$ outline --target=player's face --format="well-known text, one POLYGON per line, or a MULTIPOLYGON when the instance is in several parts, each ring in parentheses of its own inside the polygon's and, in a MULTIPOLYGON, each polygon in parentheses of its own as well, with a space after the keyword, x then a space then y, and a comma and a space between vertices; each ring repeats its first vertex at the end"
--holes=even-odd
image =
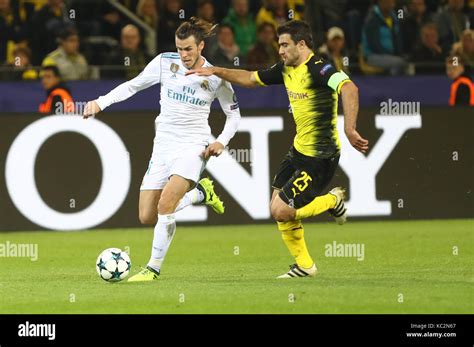
POLYGON ((182 62, 185 67, 189 69, 193 68, 200 59, 202 50, 204 47, 204 43, 202 40, 198 45, 194 36, 191 36, 182 40, 175 36, 175 41, 178 53, 179 53, 182 62))
POLYGON ((279 53, 285 65, 290 66, 296 66, 297 63, 300 57, 300 55, 297 44, 292 40, 290 34, 283 34, 279 36, 279 40, 278 42, 280 47, 279 49, 279 53))

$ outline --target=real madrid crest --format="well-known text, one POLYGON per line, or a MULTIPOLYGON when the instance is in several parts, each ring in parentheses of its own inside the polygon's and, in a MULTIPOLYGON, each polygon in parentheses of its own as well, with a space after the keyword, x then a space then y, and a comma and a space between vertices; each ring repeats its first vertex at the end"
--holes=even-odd
POLYGON ((170 71, 171 69, 172 73, 176 73, 179 69, 179 65, 178 65, 174 63, 172 63, 170 67, 170 71))
POLYGON ((210 90, 209 82, 208 80, 204 80, 201 84, 202 85, 200 85, 202 89, 206 91, 210 90))

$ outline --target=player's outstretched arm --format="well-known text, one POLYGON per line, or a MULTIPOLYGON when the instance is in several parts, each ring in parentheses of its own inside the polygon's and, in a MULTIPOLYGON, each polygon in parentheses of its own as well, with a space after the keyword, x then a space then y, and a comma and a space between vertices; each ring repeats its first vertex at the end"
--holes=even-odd
POLYGON ((185 75, 196 74, 199 76, 208 76, 215 75, 220 78, 234 84, 249 88, 258 87, 260 86, 255 77, 254 72, 245 70, 235 69, 230 69, 218 67, 203 67, 188 71, 185 75))
POLYGON ((96 114, 111 105, 125 100, 142 90, 150 87, 160 82, 161 76, 161 53, 151 61, 138 76, 130 80, 119 85, 107 94, 87 103, 83 113, 83 117, 87 118, 96 114))
POLYGON ((342 101, 344 114, 344 130, 347 137, 352 146, 359 151, 363 153, 367 153, 369 140, 363 139, 356 129, 357 118, 359 107, 359 102, 358 87, 352 82, 350 81, 343 84, 341 88, 342 101))

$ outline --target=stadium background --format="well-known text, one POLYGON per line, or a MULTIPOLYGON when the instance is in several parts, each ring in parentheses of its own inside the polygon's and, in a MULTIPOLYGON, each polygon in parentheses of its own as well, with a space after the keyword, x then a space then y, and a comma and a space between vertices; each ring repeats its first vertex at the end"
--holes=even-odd
MULTIPOLYGON (((383 219, 457 218, 472 217, 472 155, 468 137, 472 132, 472 109, 468 106, 449 107, 451 80, 446 76, 445 59, 449 55, 461 58, 466 68, 464 75, 469 76, 474 44, 469 24, 472 20, 473 1, 305 1, 299 0, 237 1, 126 1, 49 1, 5 0, 0 3, 0 53, 2 81, 0 85, 1 125, 0 155, 2 167, 0 185, 2 204, 0 230, 33 230, 38 228, 75 229, 67 221, 55 227, 47 223, 48 216, 34 218, 31 211, 38 209, 31 198, 33 191, 13 192, 9 185, 22 184, 16 180, 8 182, 7 156, 12 152, 10 166, 24 158, 24 152, 12 151, 14 142, 26 127, 51 115, 35 113, 46 95, 40 81, 41 65, 57 65, 76 105, 76 113, 80 113, 81 103, 96 98, 128 78, 135 76, 152 57, 161 51, 174 50, 174 31, 180 22, 193 15, 221 24, 216 36, 206 42, 205 56, 216 65, 254 69, 269 66, 277 59, 274 27, 282 21, 293 18, 305 18, 311 24, 317 52, 348 72, 359 87, 361 109, 358 128, 370 139, 374 160, 380 168, 373 174, 351 179, 342 164, 333 183, 348 186, 350 194, 364 194, 360 185, 370 190, 371 199, 356 198, 358 209, 351 217, 383 219), (393 17, 393 55, 401 69, 382 68, 368 64, 370 45, 363 38, 371 35, 373 28, 369 24, 376 6, 387 9, 393 17), (384 128, 376 124, 376 117, 395 117, 399 125, 411 115, 418 125, 405 128, 392 149, 384 153, 388 143, 376 144, 383 134, 391 136, 392 125, 384 128), (64 59, 58 55, 71 38, 73 48, 64 59), (388 115, 381 116, 383 103, 400 106, 400 110, 389 109, 388 115), (434 31, 438 33, 434 49, 429 38, 434 31), (417 188, 423 187, 424 195, 417 194, 417 188), (445 30, 446 19, 453 30, 445 30), (17 199, 25 201, 21 209, 17 199)), ((228 148, 242 157, 230 157, 231 163, 213 157, 207 171, 213 177, 228 206, 225 216, 208 215, 203 208, 194 207, 180 214, 180 220, 197 223, 224 224, 267 222, 271 219, 265 204, 270 195, 271 177, 291 142, 294 129, 285 89, 279 86, 251 90, 235 87, 244 118, 253 123, 238 133, 228 148), (260 125, 267 133, 251 133, 260 125), (243 178, 251 181, 246 188, 243 178)), ((45 138, 39 145, 31 172, 41 201, 50 213, 79 214, 88 208, 95 199, 104 180, 100 156, 90 139, 73 131, 60 131, 45 138)), ((83 225, 106 227, 131 227, 139 225, 136 210, 139 185, 150 155, 153 135, 153 119, 158 113, 158 85, 106 110, 98 119, 111 127, 125 147, 129 161, 117 174, 124 191, 108 215, 83 225), (128 170, 131 178, 120 178, 128 170)), ((210 119, 214 134, 223 126, 224 118, 215 103, 210 119)), ((352 172, 367 172, 368 162, 361 161, 350 166, 352 172)), ((342 162, 360 154, 345 146, 342 162)))

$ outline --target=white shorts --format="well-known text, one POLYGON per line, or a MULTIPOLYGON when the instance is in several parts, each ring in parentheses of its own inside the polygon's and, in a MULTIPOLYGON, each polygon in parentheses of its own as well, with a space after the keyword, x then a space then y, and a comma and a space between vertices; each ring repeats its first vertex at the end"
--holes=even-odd
POLYGON ((200 155, 207 148, 203 145, 189 145, 184 147, 179 147, 167 150, 154 150, 151 157, 148 168, 143 178, 140 190, 162 190, 172 175, 177 175, 197 183, 205 167, 206 162, 200 155))

